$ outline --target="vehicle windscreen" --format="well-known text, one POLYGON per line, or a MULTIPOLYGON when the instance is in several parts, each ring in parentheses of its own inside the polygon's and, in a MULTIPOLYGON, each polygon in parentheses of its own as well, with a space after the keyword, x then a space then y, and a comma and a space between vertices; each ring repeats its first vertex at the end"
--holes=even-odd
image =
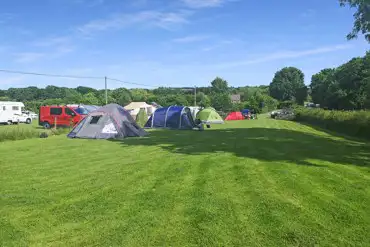
POLYGON ((86 108, 80 107, 73 109, 76 110, 74 111, 81 115, 88 115, 89 113, 89 112, 86 108))

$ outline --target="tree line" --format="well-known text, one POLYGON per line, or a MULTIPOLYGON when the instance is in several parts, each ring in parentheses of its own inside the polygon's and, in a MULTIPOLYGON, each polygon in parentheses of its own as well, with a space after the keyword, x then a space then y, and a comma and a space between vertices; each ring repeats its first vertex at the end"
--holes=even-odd
MULTIPOLYGON (((150 103, 154 102, 162 106, 179 105, 193 106, 195 103, 199 106, 206 107, 212 106, 219 111, 226 112, 240 110, 244 108, 252 108, 259 112, 265 112, 276 108, 278 102, 268 95, 268 86, 238 87, 229 87, 227 80, 217 77, 211 83, 210 87, 188 88, 170 88, 162 87, 151 90, 137 88, 135 89, 119 88, 112 90, 108 90, 108 103, 116 103, 124 106, 132 102, 146 102, 150 103), (241 101, 238 103, 232 103, 231 98, 231 94, 239 94, 241 101)), ((0 101, 17 101, 24 102, 27 109, 37 112, 41 105, 85 104, 92 105, 105 105, 106 101, 105 96, 105 90, 99 90, 89 87, 80 86, 76 88, 59 87, 49 85, 44 88, 40 88, 32 86, 24 88, 10 88, 7 90, 0 90, 0 101)))
MULTIPOLYGON (((204 107, 212 106, 217 110, 223 112, 238 111, 246 108, 253 109, 258 113, 268 112, 277 108, 287 107, 293 104, 303 105, 307 101, 311 101, 327 109, 349 110, 370 109, 370 51, 365 56, 354 58, 337 68, 330 68, 324 69, 312 76, 310 85, 306 86, 304 82, 304 73, 296 67, 286 67, 276 72, 269 86, 258 86, 230 87, 227 81, 219 77, 215 78, 208 87, 202 87, 196 88, 196 96, 194 88, 171 88, 161 87, 153 90, 145 89, 135 89, 119 88, 112 90, 108 90, 108 103, 117 103, 124 106, 133 101, 154 102, 162 106, 179 105, 191 106, 195 104, 204 107), (233 103, 231 99, 232 94, 240 95, 240 102, 233 103)), ((52 86, 48 86, 44 88, 31 87, 21 88, 10 88, 6 90, 0 90, 0 101, 14 100, 24 102, 27 108, 36 112, 41 105, 61 104, 74 104, 105 105, 105 90, 99 90, 89 87, 80 86, 76 88, 71 88, 52 86)))

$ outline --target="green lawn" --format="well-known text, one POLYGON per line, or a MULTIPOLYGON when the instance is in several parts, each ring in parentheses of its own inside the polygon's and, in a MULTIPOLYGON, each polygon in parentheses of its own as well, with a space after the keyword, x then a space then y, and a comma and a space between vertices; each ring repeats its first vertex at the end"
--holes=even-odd
POLYGON ((293 122, 260 119, 249 121, 238 121, 203 131, 151 131, 150 137, 129 139, 123 141, 71 140, 63 136, 0 143, 0 246, 221 246, 370 246, 370 144, 333 135, 293 122))

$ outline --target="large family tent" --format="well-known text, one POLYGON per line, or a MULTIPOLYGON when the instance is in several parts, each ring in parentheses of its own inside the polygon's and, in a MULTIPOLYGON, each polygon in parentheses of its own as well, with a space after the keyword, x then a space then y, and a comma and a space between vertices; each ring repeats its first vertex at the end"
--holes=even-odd
POLYGON ((189 106, 188 108, 190 109, 193 119, 196 119, 197 114, 201 109, 201 107, 195 106, 189 106))
POLYGON ((145 136, 147 133, 141 128, 140 128, 130 114, 122 106, 115 104, 110 104, 100 108, 95 111, 88 114, 68 135, 68 137, 73 138, 101 139, 119 139, 127 137, 134 137, 145 136))
POLYGON ((168 107, 162 108, 157 109, 149 119, 145 125, 145 128, 160 128, 181 129, 192 129, 196 127, 192 116, 191 111, 188 107, 180 106, 172 106, 168 107))
POLYGON ((244 120, 244 118, 241 112, 231 112, 226 118, 225 120, 229 121, 232 120, 244 120))
POLYGON ((144 109, 146 113, 148 116, 152 115, 153 112, 157 109, 155 106, 148 104, 145 102, 131 102, 131 103, 125 106, 124 107, 125 110, 129 111, 131 116, 135 119, 138 114, 140 110, 140 109, 144 109))
POLYGON ((216 112, 214 108, 206 108, 204 109, 203 109, 197 113, 196 119, 200 120, 203 123, 208 125, 211 124, 223 124, 224 122, 220 115, 216 112))

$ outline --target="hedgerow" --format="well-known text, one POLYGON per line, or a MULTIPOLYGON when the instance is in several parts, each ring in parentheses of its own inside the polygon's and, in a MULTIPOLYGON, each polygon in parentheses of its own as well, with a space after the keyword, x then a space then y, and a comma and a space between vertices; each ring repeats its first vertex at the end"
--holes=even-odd
POLYGON ((319 126, 326 129, 353 136, 370 139, 370 111, 361 110, 359 111, 347 111, 329 110, 310 108, 299 107, 295 109, 295 120, 299 122, 304 122, 315 125, 319 126))

